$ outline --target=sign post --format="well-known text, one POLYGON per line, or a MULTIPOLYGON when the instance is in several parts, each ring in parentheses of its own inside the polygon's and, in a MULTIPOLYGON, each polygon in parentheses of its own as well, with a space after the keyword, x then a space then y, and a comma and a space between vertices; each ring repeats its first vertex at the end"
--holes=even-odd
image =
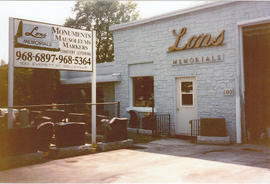
POLYGON ((92 105, 92 134, 93 146, 96 146, 96 47, 96 33, 93 31, 89 31, 70 28, 57 25, 33 21, 14 18, 9 18, 9 77, 8 90, 9 122, 8 127, 13 128, 12 110, 13 104, 14 67, 36 68, 66 70, 83 71, 92 72, 92 103, 95 105, 92 105))
MULTIPOLYGON (((9 54, 8 72, 8 106, 11 107, 13 106, 14 82, 14 66, 13 57, 14 39, 14 29, 13 18, 9 18, 9 54)), ((9 108, 8 111, 8 128, 13 128, 13 109, 9 108)))
POLYGON ((96 104, 95 106, 96 102, 96 33, 97 32, 93 31, 92 41, 93 45, 93 52, 92 50, 93 56, 93 64, 92 81, 92 104, 95 104, 93 105, 92 106, 92 148, 96 148, 96 104))

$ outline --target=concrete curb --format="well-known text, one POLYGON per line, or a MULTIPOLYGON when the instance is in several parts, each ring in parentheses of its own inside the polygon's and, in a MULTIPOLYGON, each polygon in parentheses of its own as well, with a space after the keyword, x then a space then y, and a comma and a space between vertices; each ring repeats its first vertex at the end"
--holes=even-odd
POLYGON ((120 141, 105 143, 100 142, 96 145, 98 145, 98 151, 107 151, 112 150, 125 148, 132 147, 133 145, 133 139, 129 139, 127 140, 120 141))
POLYGON ((60 148, 58 148, 54 147, 49 150, 48 158, 52 159, 56 159, 70 157, 82 155, 90 154, 95 152, 96 151, 92 149, 92 145, 90 144, 84 144, 86 145, 75 146, 60 148))
POLYGON ((229 136, 225 137, 221 137, 205 136, 198 136, 197 139, 197 143, 202 144, 219 144, 226 145, 230 144, 230 138, 229 136))
POLYGON ((78 146, 74 146, 61 148, 52 147, 48 152, 39 151, 35 153, 31 153, 20 155, 5 157, 0 157, 0 170, 4 170, 23 166, 28 165, 36 164, 44 162, 51 160, 70 157, 84 155, 96 153, 99 151, 106 151, 124 148, 127 148, 133 146, 133 142, 132 138, 127 140, 107 143, 98 142, 98 147, 97 149, 93 149, 91 144, 87 144, 78 146))
POLYGON ((127 128, 127 131, 130 132, 136 133, 139 134, 152 135, 152 130, 143 129, 135 128, 127 128))

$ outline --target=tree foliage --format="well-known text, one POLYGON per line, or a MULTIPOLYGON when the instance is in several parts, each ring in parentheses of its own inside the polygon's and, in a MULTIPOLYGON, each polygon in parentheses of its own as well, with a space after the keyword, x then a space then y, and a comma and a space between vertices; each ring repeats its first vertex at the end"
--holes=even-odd
MULTIPOLYGON (((59 71, 55 70, 41 69, 34 69, 18 68, 14 68, 14 105, 20 105, 43 104, 49 104, 57 101, 56 97, 57 95, 57 87, 59 84, 59 71)), ((0 106, 8 106, 8 65, 1 65, 0 68, 0 106)))
POLYGON ((6 64, 4 60, 2 59, 1 58, 0 66, 3 65, 5 65, 6 64))
POLYGON ((100 0, 88 1, 78 0, 73 10, 76 15, 75 19, 71 18, 68 18, 65 23, 65 26, 75 28, 87 30, 91 30, 92 29, 96 30, 96 48, 97 46, 96 54, 97 58, 96 59, 97 63, 105 62, 109 62, 113 61, 114 57, 113 36, 112 32, 109 30, 109 26, 135 20, 139 17, 139 13, 136 9, 137 4, 133 2, 129 1, 122 3, 116 0, 100 0))
POLYGON ((8 102, 8 66, 6 65, 1 65, 0 68, 0 106, 7 106, 8 102))

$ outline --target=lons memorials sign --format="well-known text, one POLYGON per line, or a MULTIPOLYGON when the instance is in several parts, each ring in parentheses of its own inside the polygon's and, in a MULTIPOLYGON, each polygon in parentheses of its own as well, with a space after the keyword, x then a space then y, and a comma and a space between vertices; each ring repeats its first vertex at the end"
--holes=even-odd
POLYGON ((74 29, 61 26, 25 20, 19 19, 13 19, 13 41, 14 45, 13 50, 13 59, 15 67, 40 68, 71 70, 88 71, 92 71, 93 51, 92 45, 93 41, 93 32, 89 31, 74 29))

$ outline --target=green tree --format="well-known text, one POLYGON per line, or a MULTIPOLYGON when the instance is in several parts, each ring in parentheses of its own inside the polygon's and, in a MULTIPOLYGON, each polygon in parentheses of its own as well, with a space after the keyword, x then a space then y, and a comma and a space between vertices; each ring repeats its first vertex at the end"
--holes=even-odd
POLYGON ((2 58, 1 61, 0 66, 3 65, 5 65, 6 64, 4 60, 2 58))
POLYGON ((109 30, 109 26, 135 20, 139 17, 139 12, 136 10, 137 4, 128 0, 126 3, 121 3, 116 0, 100 0, 88 1, 78 0, 73 10, 76 15, 75 19, 71 18, 68 18, 65 23, 65 26, 75 28, 87 30, 91 30, 92 29, 96 30, 96 48, 97 46, 96 55, 96 59, 97 63, 105 62, 109 62, 113 61, 114 57, 113 36, 112 32, 109 30))
POLYGON ((8 65, 1 65, 0 68, 0 106, 7 106, 8 102, 8 65))
POLYGON ((32 92, 32 80, 36 80, 32 78, 33 74, 33 69, 19 68, 14 68, 14 94, 13 92, 14 100, 14 106, 19 105, 29 105, 31 104, 32 92))
POLYGON ((31 82, 31 93, 32 95, 31 100, 31 104, 47 104, 56 103, 57 101, 57 89, 60 84, 60 74, 59 70, 45 69, 33 69, 32 77, 31 82))
MULTIPOLYGON (((30 69, 16 68, 14 70, 14 105, 22 105, 29 104, 29 103, 31 96, 31 82, 29 82, 29 80, 31 81, 32 74, 32 70, 30 69)), ((0 106, 8 106, 8 65, 1 65, 0 68, 0 106)))
MULTIPOLYGON (((59 84, 59 70, 36 69, 18 68, 14 68, 14 105, 20 105, 43 104, 49 104, 57 101, 56 96, 57 98, 57 88, 59 84)), ((0 68, 0 106, 8 106, 8 65, 1 65, 0 68)))

